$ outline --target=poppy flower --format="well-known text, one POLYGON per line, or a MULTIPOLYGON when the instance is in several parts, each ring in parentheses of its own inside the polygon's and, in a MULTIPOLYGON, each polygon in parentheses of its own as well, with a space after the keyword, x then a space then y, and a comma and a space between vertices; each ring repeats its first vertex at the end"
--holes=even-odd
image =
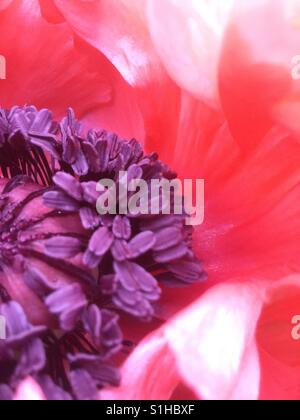
MULTIPOLYGON (((105 121, 106 111, 112 119, 114 112, 122 114, 126 99, 118 109, 118 95, 128 95, 128 101, 133 102, 131 119, 140 127, 140 113, 133 115, 137 107, 134 91, 101 53, 93 51, 91 56, 74 44, 73 34, 67 24, 51 15, 55 22, 50 24, 41 14, 52 10, 34 1, 8 4, 0 16, 7 39, 3 40, 3 52, 7 53, 8 77, 3 83, 2 107, 0 111, 1 227, 0 256, 0 313, 6 324, 7 337, 0 343, 0 399, 13 399, 26 376, 32 377, 41 390, 40 394, 49 399, 97 399, 99 390, 108 384, 118 386, 120 379, 118 370, 111 358, 129 345, 123 336, 119 319, 131 315, 131 329, 137 323, 153 319, 155 305, 161 295, 160 284, 165 281, 188 285, 206 278, 203 267, 192 251, 192 229, 185 224, 185 214, 156 214, 150 217, 141 212, 133 213, 102 214, 96 211, 98 200, 106 190, 98 191, 97 182, 103 178, 122 183, 117 177, 121 171, 126 171, 130 180, 142 180, 146 185, 153 180, 173 180, 177 175, 153 153, 146 153, 139 142, 133 138, 128 140, 103 128, 99 128, 100 123, 108 127, 112 121, 105 121), (16 55, 10 54, 7 46, 16 39, 12 22, 19 19, 25 30, 30 27, 34 36, 15 42, 16 55), (65 117, 60 117, 65 101, 75 108, 86 123, 96 119, 95 125, 86 130, 76 117, 73 109, 69 107, 65 117), (26 57, 28 42, 37 56, 26 57), (50 52, 54 45, 61 45, 61 49, 50 57, 50 52), (47 56, 51 63, 43 72, 43 62, 47 56), (89 75, 82 81, 82 72, 86 69, 89 75), (96 58, 95 69, 88 61, 96 58), (104 120, 97 117, 103 110, 104 120), (62 69, 69 64, 68 72, 62 69)), ((127 117, 121 132, 126 133, 128 124, 127 117)), ((115 204, 120 209, 121 201, 115 204)))
MULTIPOLYGON (((43 162, 36 165, 26 162, 26 176, 36 176, 38 183, 51 176, 53 190, 43 192, 44 202, 32 207, 26 216, 32 219, 32 214, 42 217, 46 206, 63 213, 63 229, 51 220, 49 235, 41 253, 47 256, 46 267, 34 267, 19 289, 6 280, 2 294, 4 313, 11 319, 9 345, 22 345, 22 357, 17 363, 10 347, 3 350, 3 357, 10 361, 6 384, 1 387, 1 396, 12 397, 12 387, 17 399, 70 398, 72 393, 79 399, 98 395, 98 388, 102 387, 100 398, 149 399, 192 397, 214 399, 297 398, 298 380, 297 344, 290 336, 290 317, 298 305, 298 277, 288 276, 299 271, 299 154, 297 111, 300 87, 291 76, 291 57, 298 53, 297 9, 294 2, 279 1, 228 3, 221 5, 217 1, 181 2, 177 0, 121 1, 104 0, 98 1, 40 1, 43 18, 35 11, 36 23, 49 29, 64 29, 72 40, 70 29, 75 33, 76 53, 88 60, 89 78, 81 78, 83 97, 72 96, 79 93, 69 79, 54 82, 50 97, 39 94, 35 100, 38 107, 52 108, 58 118, 53 120, 48 111, 27 107, 3 112, 5 140, 2 147, 11 147, 6 138, 12 138, 16 146, 18 161, 4 160, 4 166, 10 175, 21 175, 22 145, 32 148, 43 162), (120 315, 125 338, 136 343, 150 330, 151 334, 139 343, 122 366, 120 386, 112 388, 106 385, 119 385, 118 372, 102 358, 117 352, 122 341, 115 314, 92 303, 82 284, 65 274, 56 288, 47 277, 50 260, 70 259, 78 272, 92 273, 88 270, 104 262, 102 258, 108 251, 114 258, 121 249, 115 245, 121 239, 132 246, 126 237, 116 235, 120 220, 100 222, 88 210, 94 199, 89 172, 104 161, 93 160, 101 148, 110 149, 109 160, 112 170, 120 164, 111 155, 111 143, 119 149, 129 149, 135 160, 142 153, 136 141, 125 141, 104 131, 93 131, 84 136, 72 112, 58 125, 65 102, 75 109, 85 123, 94 122, 91 127, 117 131, 122 137, 135 136, 142 140, 147 153, 158 151, 162 160, 177 171, 181 178, 204 178, 206 183, 205 222, 195 230, 192 238, 184 234, 180 239, 190 252, 180 267, 173 261, 162 268, 167 277, 186 283, 197 280, 195 285, 182 289, 163 287, 160 301, 157 285, 145 272, 145 266, 125 260, 113 264, 118 281, 109 272, 99 279, 102 294, 108 293, 114 306, 133 316, 150 317, 155 306, 156 321, 149 324, 134 323, 133 318, 120 315), (58 347, 68 353, 69 346, 84 345, 83 353, 78 347, 67 359, 70 368, 65 379, 41 374, 45 366, 42 352, 44 328, 52 328, 49 311, 64 331, 71 329, 72 334, 58 347), (110 96, 103 100, 103 95, 89 106, 89 93, 109 91, 95 88, 99 75, 108 78, 110 96), (22 298, 32 292, 49 310, 36 310, 36 316, 45 322, 32 322, 35 305, 22 304, 22 298), (133 296, 127 295, 128 273, 140 273, 147 290, 135 283, 133 296), (95 354, 85 347, 98 340, 106 345, 95 354), (209 280, 203 283, 204 272, 191 253, 191 248, 203 264, 209 280), (84 330, 74 333, 74 324, 79 318, 84 330), (53 157, 52 166, 42 157, 44 153, 53 157), (108 319, 109 333, 102 326, 102 318, 108 319), (79 248, 85 257, 79 262, 76 256, 79 248), (100 236, 106 238, 101 247, 97 247, 100 236), (16 318, 23 320, 21 327, 13 322, 16 318), (85 342, 86 334, 92 339, 85 342), (16 301, 11 303, 10 293, 16 301)), ((8 190, 4 199, 15 204, 28 186, 24 179, 17 178, 17 186, 10 192, 12 181, 4 181, 3 188, 8 190)), ((141 250, 162 231, 161 221, 154 227, 142 228, 137 241, 141 250)), ((11 5, 2 14, 3 23, 17 13, 28 22, 29 10, 11 5)), ((35 89, 29 84, 22 101, 33 103, 35 89)), ((8 90, 4 106, 9 109, 19 101, 8 90)), ((57 48, 58 58, 54 67, 65 63, 57 48)), ((25 256, 26 264, 34 256, 32 248, 25 256)), ((41 187, 34 185, 32 194, 39 196, 41 187)), ((158 159, 151 153, 146 158, 151 164, 158 159)), ((171 176, 165 164, 159 163, 159 168, 171 176)), ((23 266, 19 257, 13 274, 23 266)), ((47 67, 43 79, 53 71, 47 67)), ((47 339, 52 346, 55 335, 47 339)), ((162 254, 153 250, 159 260, 162 254)))
MULTIPOLYGON (((299 270, 299 144, 297 136, 299 130, 297 114, 300 86, 291 76, 291 60, 298 52, 299 39, 297 2, 272 1, 260 2, 206 2, 154 1, 144 2, 123 2, 116 8, 104 1, 98 4, 98 15, 91 6, 74 1, 65 6, 59 1, 55 2, 77 34, 104 53, 130 82, 141 90, 148 74, 157 77, 157 67, 153 66, 153 46, 171 77, 181 89, 180 98, 172 96, 173 117, 168 131, 176 134, 159 149, 167 161, 183 177, 204 178, 206 182, 206 222, 194 234, 194 247, 205 265, 210 280, 204 285, 178 291, 165 291, 160 306, 160 316, 169 322, 142 342, 124 365, 123 386, 105 395, 112 398, 169 398, 179 383, 184 382, 201 398, 254 398, 293 397, 297 391, 297 371, 286 363, 279 363, 278 350, 262 345, 262 326, 267 304, 270 300, 276 283, 284 296, 286 276, 299 270), (274 369, 280 365, 283 379, 274 378, 274 369), (84 23, 75 17, 80 14, 85 17, 84 23), (134 374, 136 365, 145 367, 134 374), (143 69, 138 78, 136 68, 143 69), (89 27, 98 28, 97 32, 90 31, 89 27), (164 145, 172 145, 167 152, 164 145)), ((286 327, 284 344, 287 352, 297 345, 290 337, 291 321, 282 313, 286 327)), ((150 129, 145 144, 150 149, 158 142, 150 129)), ((162 108, 167 88, 158 85, 162 108)), ((272 344, 280 333, 274 326, 272 344)))

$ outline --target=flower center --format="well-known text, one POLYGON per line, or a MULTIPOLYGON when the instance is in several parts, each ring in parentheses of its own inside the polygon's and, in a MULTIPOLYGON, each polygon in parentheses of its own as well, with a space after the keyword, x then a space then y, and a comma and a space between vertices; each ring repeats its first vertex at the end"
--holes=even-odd
MULTIPOLYGON (((107 384, 118 384, 118 372, 106 361, 124 345, 118 319, 125 312, 138 321, 151 319, 155 312, 155 303, 161 296, 160 284, 190 284, 206 278, 202 266, 194 255, 192 248, 192 228, 185 226, 185 215, 100 214, 95 210, 99 194, 96 183, 104 178, 117 182, 120 171, 125 171, 133 178, 141 178, 146 184, 153 180, 174 179, 175 174, 153 154, 146 155, 136 140, 127 141, 105 131, 91 130, 85 134, 71 109, 60 123, 55 122, 48 110, 37 111, 34 107, 16 108, 0 111, 0 216, 0 304, 0 313, 6 318, 8 338, 0 346, 0 399, 12 392, 22 378, 31 375, 39 382, 48 397, 85 399, 97 395, 98 390, 107 384), (4 378, 1 372, 5 363, 12 367, 4 378)), ((122 208, 119 201, 115 208, 122 208)))

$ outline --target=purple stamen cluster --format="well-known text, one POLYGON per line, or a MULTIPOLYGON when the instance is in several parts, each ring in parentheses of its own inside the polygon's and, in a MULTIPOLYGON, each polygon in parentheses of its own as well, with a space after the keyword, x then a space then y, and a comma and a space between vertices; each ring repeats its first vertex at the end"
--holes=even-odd
POLYGON ((32 107, 16 107, 10 110, 0 110, 0 171, 3 177, 0 186, 0 312, 7 320, 7 339, 0 342, 0 399, 11 399, 19 382, 30 374, 36 379, 48 399, 96 399, 100 388, 108 384, 119 385, 119 372, 107 360, 124 346, 118 318, 124 312, 138 319, 150 319, 155 313, 155 304, 161 296, 160 283, 175 285, 191 284, 206 278, 202 266, 192 253, 192 228, 185 226, 185 215, 99 215, 96 210, 97 194, 96 184, 100 179, 107 178, 117 182, 119 171, 126 171, 132 176, 149 182, 153 179, 173 179, 177 176, 153 154, 146 155, 136 140, 127 141, 105 131, 91 130, 85 134, 71 109, 60 123, 54 121, 50 112, 32 107))

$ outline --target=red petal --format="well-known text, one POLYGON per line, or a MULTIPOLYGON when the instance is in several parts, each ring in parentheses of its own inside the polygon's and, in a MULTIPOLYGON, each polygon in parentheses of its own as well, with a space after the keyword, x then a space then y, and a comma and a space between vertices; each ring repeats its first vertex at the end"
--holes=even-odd
POLYGON ((282 400, 298 400, 300 397, 300 362, 299 358, 300 346, 300 342, 292 337, 293 329, 298 326, 292 322, 295 315, 300 315, 300 297, 299 276, 293 276, 282 281, 270 290, 268 302, 263 311, 258 324, 257 333, 257 339, 260 351, 261 368, 262 378, 260 396, 261 399, 282 400))
POLYGON ((117 120, 116 129, 120 129, 122 135, 141 135, 140 114, 137 110, 134 94, 132 90, 103 55, 93 49, 87 51, 78 44, 74 45, 73 33, 65 23, 56 25, 47 23, 41 16, 38 0, 28 0, 14 3, 0 15, 1 34, 0 45, 1 54, 6 58, 7 68, 7 78, 1 82, 1 106, 10 107, 16 105, 33 104, 40 108, 46 107, 52 109, 57 117, 64 115, 68 107, 73 107, 80 118, 92 115, 94 120, 89 122, 98 127, 112 128, 111 119, 117 120), (131 117, 124 106, 130 109, 131 117))
POLYGON ((22 382, 21 382, 17 389, 16 394, 14 398, 14 400, 23 401, 39 401, 46 400, 46 399, 42 391, 39 386, 33 378, 29 377, 22 382))
POLYGON ((259 322, 257 332, 257 338, 261 348, 275 359, 288 366, 300 369, 300 360, 299 356, 300 346, 299 340, 293 339, 292 332, 297 325, 293 323, 293 318, 300 315, 300 295, 299 276, 295 276, 278 283, 270 292, 269 301, 265 307, 259 322))
POLYGON ((176 0, 153 0, 148 2, 148 13, 151 35, 160 57, 172 78, 184 89, 199 98, 213 104, 218 100, 217 85, 217 68, 223 32, 231 6, 231 0, 226 2, 199 0, 195 2, 183 2, 176 0))
POLYGON ((96 2, 85 2, 74 0, 55 0, 56 5, 79 36, 104 53, 120 72, 127 81, 135 88, 139 107, 143 116, 147 139, 146 148, 151 151, 159 150, 162 159, 169 158, 176 138, 180 101, 180 90, 169 78, 161 64, 148 33, 145 12, 145 1, 137 0, 128 1, 104 0, 96 2))
POLYGON ((260 400, 300 400, 300 369, 288 366, 275 359, 263 350, 260 351, 261 371, 261 381, 260 400))
POLYGON ((207 285, 196 286, 181 290, 180 300, 176 290, 164 290, 161 307, 164 319, 190 303, 208 287, 217 282, 235 278, 240 279, 258 275, 273 279, 277 279, 299 270, 300 200, 300 146, 298 140, 284 130, 274 129, 264 138, 256 149, 246 155, 242 154, 221 115, 200 102, 186 95, 182 105, 182 115, 175 153, 175 159, 169 163, 179 172, 181 178, 205 179, 205 219, 203 225, 196 227, 194 238, 194 246, 198 255, 204 262, 210 281, 207 285))
POLYGON ((102 398, 123 399, 168 398, 179 384, 185 382, 200 398, 213 399, 254 399, 258 397, 260 377, 258 359, 254 338, 255 328, 261 309, 264 297, 263 287, 260 292, 260 285, 236 285, 215 287, 196 302, 164 325, 158 330, 140 343, 125 363, 123 370, 123 380, 121 388, 103 393, 102 398), (178 378, 177 369, 182 377, 178 378))
MULTIPOLYGON (((236 2, 236 11, 224 41, 219 73, 222 103, 232 131, 235 137, 245 151, 251 149, 257 145, 272 126, 282 111, 278 108, 283 101, 297 98, 298 104, 300 99, 300 83, 292 80, 292 57, 299 53, 300 34, 295 24, 296 10, 287 9, 292 3, 285 0, 267 1, 254 0, 250 2, 236 2)), ((282 113, 280 120, 284 121, 282 113)))
POLYGON ((214 288, 180 314, 172 321, 166 325, 165 332, 168 343, 175 355, 177 365, 182 376, 189 386, 200 396, 206 399, 238 399, 242 398, 253 399, 258 398, 259 382, 259 370, 258 359, 253 339, 256 323, 259 316, 263 300, 263 291, 259 292, 259 286, 250 285, 246 286, 239 284, 235 285, 219 286, 214 288))
POLYGON ((299 261, 300 209, 299 205, 300 193, 300 172, 299 168, 300 150, 299 144, 296 140, 281 133, 274 131, 265 140, 263 145, 245 161, 236 162, 230 178, 225 179, 221 188, 216 188, 207 181, 206 202, 206 218, 204 224, 196 228, 195 245, 201 258, 206 262, 208 271, 213 280, 222 280, 245 277, 251 274, 266 274, 266 278, 275 279, 299 270, 299 261))
POLYGON ((12 0, 0 0, 0 11, 1 11, 7 8, 12 2, 12 0))
POLYGON ((64 22, 64 18, 59 11, 53 2, 53 0, 39 0, 41 11, 42 14, 45 19, 51 23, 60 23, 64 22))

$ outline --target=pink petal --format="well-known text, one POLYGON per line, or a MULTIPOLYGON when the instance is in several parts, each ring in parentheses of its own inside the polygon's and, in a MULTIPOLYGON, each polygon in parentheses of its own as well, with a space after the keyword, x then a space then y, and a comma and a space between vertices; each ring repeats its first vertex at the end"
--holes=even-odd
POLYGON ((263 350, 260 350, 261 372, 261 379, 260 400, 299 400, 300 398, 300 369, 298 368, 288 366, 275 359, 268 353, 263 350))
POLYGON ((171 81, 161 63, 148 32, 145 5, 145 0, 126 0, 122 1, 114 0, 103 0, 96 2, 85 2, 74 0, 55 0, 55 3, 68 22, 73 28, 77 35, 105 54, 108 59, 112 62, 129 84, 135 88, 138 105, 143 117, 146 136, 146 147, 150 152, 158 150, 162 159, 169 158, 175 143, 179 112, 180 100, 180 89, 171 81))
POLYGON ((143 135, 143 128, 141 124, 140 113, 136 105, 135 94, 109 61, 99 52, 81 45, 73 40, 73 33, 65 23, 59 24, 51 24, 42 18, 38 0, 27 0, 13 3, 6 11, 0 15, 1 34, 0 45, 1 54, 6 58, 7 68, 7 79, 1 82, 1 104, 5 107, 10 107, 15 105, 32 104, 40 108, 49 108, 54 111, 56 118, 65 115, 66 109, 71 106, 80 118, 89 117, 88 122, 96 127, 112 129, 112 120, 116 121, 115 129, 120 131, 122 135, 137 136, 143 135), (19 35, 26 33, 26 38, 19 35), (89 119, 92 114, 93 120, 89 119))
POLYGON ((257 399, 259 394, 260 371, 255 341, 255 328, 262 306, 264 298, 264 286, 251 284, 220 285, 215 287, 143 341, 139 345, 128 358, 123 367, 123 380, 121 388, 104 393, 101 397, 114 399, 123 398, 128 399, 167 398, 182 381, 200 398, 211 399, 257 399))
POLYGON ((299 341, 295 340, 292 335, 293 329, 296 325, 291 322, 295 315, 300 315, 300 296, 299 275, 294 275, 282 280, 269 289, 268 298, 267 302, 264 308, 257 327, 257 341, 260 353, 261 375, 261 381, 260 398, 270 400, 299 400, 300 378, 299 345, 299 341))
MULTIPOLYGON (((291 137, 281 130, 272 130, 255 151, 247 157, 237 159, 240 154, 234 155, 234 148, 227 168, 222 169, 223 162, 218 153, 217 141, 230 142, 230 137, 225 133, 219 138, 215 138, 216 146, 216 160, 220 159, 223 181, 218 176, 219 164, 215 166, 215 171, 211 167, 208 172, 201 173, 200 167, 197 178, 206 178, 206 204, 204 224, 196 228, 196 233, 194 238, 196 251, 205 264, 210 275, 215 281, 260 275, 272 279, 281 278, 299 269, 299 259, 300 211, 298 203, 300 198, 300 171, 299 167, 300 151, 300 146, 296 138, 291 137)), ((219 147, 223 150, 224 145, 219 147)))
POLYGON ((164 320, 191 302, 213 283, 243 278, 247 279, 251 276, 263 276, 270 279, 279 279, 300 269, 299 261, 300 210, 298 205, 300 198, 300 147, 298 138, 282 129, 273 129, 260 142, 254 150, 243 153, 231 133, 227 124, 220 114, 189 95, 185 95, 182 105, 181 117, 174 158, 170 163, 179 173, 181 178, 205 179, 205 222, 196 228, 194 239, 194 248, 209 274, 210 283, 181 290, 180 300, 176 291, 164 290, 160 307, 164 320))
POLYGON ((152 55, 150 41, 145 27, 144 16, 143 17, 145 0, 120 1, 116 0, 86 1, 70 0, 66 2, 63 0, 55 0, 55 4, 79 36, 87 41, 96 48, 101 49, 104 53, 120 71, 126 80, 132 84, 137 84, 149 75, 143 74, 143 70, 152 65, 156 66, 158 64, 156 59, 152 55))
MULTIPOLYGON (((236 2, 235 14, 232 19, 224 41, 219 73, 222 104, 234 135, 244 150, 250 150, 257 145, 276 121, 284 122, 284 117, 288 116, 288 112, 285 108, 287 101, 296 100, 299 105, 300 93, 300 85, 297 81, 292 79, 292 58, 299 53, 300 35, 297 24, 298 15, 297 2, 282 0, 275 1, 267 0, 263 2, 259 0, 236 2)), ((290 118, 286 123, 291 124, 290 118)))
POLYGON ((239 150, 230 132, 222 114, 221 110, 217 110, 210 107, 202 101, 197 100, 191 95, 184 93, 181 100, 180 117, 178 128, 175 153, 171 163, 183 178, 205 178, 205 182, 224 185, 224 178, 231 174, 232 164, 236 164, 239 156, 239 150))
POLYGON ((257 332, 257 338, 260 348, 277 360, 287 366, 300 369, 299 348, 299 341, 292 338, 292 331, 295 326, 292 322, 294 317, 300 315, 300 294, 299 275, 293 275, 276 284, 271 288, 269 293, 268 302, 265 306, 258 325, 257 332))
POLYGON ((233 391, 233 393, 230 399, 233 400, 257 400, 259 394, 261 374, 259 355, 256 343, 253 342, 246 351, 241 364, 239 377, 233 391))
POLYGON ((48 21, 52 23, 62 23, 64 20, 63 16, 62 16, 52 0, 39 0, 42 16, 48 21))
POLYGON ((259 316, 263 301, 263 292, 257 286, 251 285, 235 284, 237 285, 221 285, 212 289, 201 298, 172 321, 165 328, 166 339, 175 356, 177 365, 182 376, 188 385, 201 397, 207 399, 236 399, 240 398, 253 399, 258 398, 260 376, 257 352, 253 341, 256 323, 259 316))
POLYGON ((197 97, 213 104, 218 100, 217 83, 217 74, 218 62, 223 33, 231 7, 232 1, 221 2, 216 0, 210 1, 202 0, 183 2, 179 0, 149 0, 147 4, 150 30, 154 43, 161 59, 171 76, 181 87, 197 97))
POLYGON ((30 377, 21 382, 20 385, 19 385, 14 399, 16 400, 23 401, 37 401, 46 400, 46 399, 41 389, 34 379, 30 377))
POLYGON ((4 10, 5 9, 11 4, 13 0, 0 0, 0 11, 4 10))
POLYGON ((158 330, 158 332, 150 336, 140 343, 125 363, 122 369, 122 382, 120 387, 116 389, 105 390, 101 392, 101 399, 140 400, 160 400, 169 399, 179 382, 179 377, 176 369, 174 357, 172 356, 162 332, 158 330))

